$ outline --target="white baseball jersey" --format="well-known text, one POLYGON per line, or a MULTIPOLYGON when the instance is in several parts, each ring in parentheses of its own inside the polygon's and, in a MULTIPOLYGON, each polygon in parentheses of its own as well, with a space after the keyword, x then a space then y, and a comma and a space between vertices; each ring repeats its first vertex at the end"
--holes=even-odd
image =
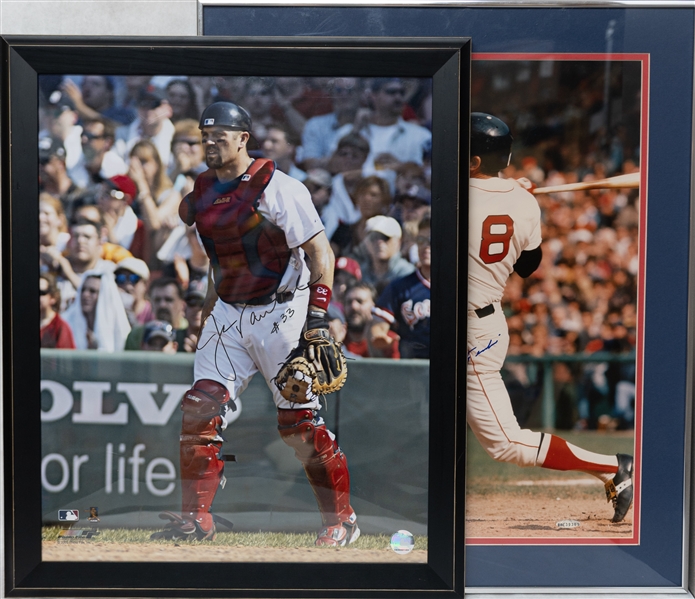
POLYGON ((309 281, 309 270, 304 260, 304 253, 300 246, 323 230, 324 226, 312 201, 308 189, 299 181, 276 169, 259 202, 258 209, 264 217, 284 231, 288 247, 293 250, 289 265, 278 290, 292 290, 298 286, 305 287, 309 281))
POLYGON ((485 179, 471 178, 470 183, 469 224, 469 264, 468 309, 477 309, 501 300, 507 280, 522 251, 536 249, 541 243, 540 209, 536 199, 515 181, 496 178, 485 179))
POLYGON ((607 483, 617 470, 617 459, 613 456, 600 455, 571 445, 555 436, 521 428, 514 413, 509 395, 500 372, 505 360, 509 344, 508 326, 500 303, 506 282, 522 251, 536 249, 540 244, 540 210, 536 199, 514 181, 495 178, 483 179, 471 178, 470 183, 469 238, 469 296, 467 326, 467 394, 466 401, 467 421, 472 431, 491 458, 524 467, 539 466, 560 470, 578 470, 591 473, 607 483), (550 466, 545 460, 552 457, 550 466), (490 306, 492 310, 478 310, 490 306))
POLYGON ((289 353, 297 345, 306 317, 308 307, 310 274, 301 245, 324 229, 306 186, 276 169, 259 202, 258 209, 266 218, 284 231, 288 247, 293 250, 287 269, 278 288, 278 292, 295 291, 293 299, 284 303, 271 302, 267 305, 254 306, 241 303, 229 304, 219 299, 206 322, 197 346, 194 369, 194 380, 211 379, 225 385, 239 409, 226 417, 230 423, 242 413, 239 397, 254 374, 259 371, 264 376, 278 407, 289 409, 304 407, 315 409, 320 407, 318 400, 305 404, 292 404, 283 399, 272 380, 289 353))
POLYGON ((520 428, 513 411, 510 399, 500 373, 508 348, 509 338, 506 320, 500 304, 506 282, 521 252, 537 248, 540 244, 540 210, 536 199, 514 181, 495 178, 482 179, 472 178, 470 182, 469 227, 469 262, 467 360, 467 422, 482 446, 493 459, 525 466, 543 464, 548 447, 541 448, 541 433, 520 428), (493 312, 479 316, 474 310, 493 305, 493 312))

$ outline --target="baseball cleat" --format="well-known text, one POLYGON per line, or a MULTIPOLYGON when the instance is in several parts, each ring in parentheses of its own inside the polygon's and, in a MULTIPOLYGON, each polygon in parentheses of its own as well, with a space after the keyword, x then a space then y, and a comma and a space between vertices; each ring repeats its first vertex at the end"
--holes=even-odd
POLYGON ((150 537, 151 540, 186 540, 213 541, 216 537, 216 528, 213 521, 209 531, 204 531, 198 522, 182 517, 175 512, 161 512, 159 516, 162 519, 168 519, 171 521, 164 526, 163 530, 153 533, 150 537))
POLYGON ((614 512, 612 523, 619 523, 624 519, 633 502, 633 488, 632 483, 633 457, 625 454, 617 454, 618 464, 618 470, 615 476, 612 480, 605 483, 605 487, 607 500, 613 504, 614 512))
POLYGON ((336 525, 328 526, 324 527, 319 533, 315 545, 318 546, 344 546, 357 540, 360 535, 360 530, 357 524, 354 511, 350 516, 348 520, 336 525))

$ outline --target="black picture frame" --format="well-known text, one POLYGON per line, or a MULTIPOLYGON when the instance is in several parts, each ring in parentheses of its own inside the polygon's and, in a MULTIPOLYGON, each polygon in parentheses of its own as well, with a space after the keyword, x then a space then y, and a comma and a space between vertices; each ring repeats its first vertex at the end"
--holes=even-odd
POLYGON ((338 597, 462 596, 464 591, 464 529, 465 427, 464 356, 457 350, 459 338, 465 336, 465 321, 458 308, 467 300, 467 265, 459 251, 467 242, 467 176, 462 177, 460 165, 468 162, 470 38, 298 38, 33 38, 8 36, 2 39, 2 215, 3 355, 5 511, 5 592, 7 596, 338 597), (213 75, 374 76, 433 77, 433 143, 432 300, 437 307, 432 316, 432 360, 437 366, 437 376, 431 377, 428 533, 428 564, 328 564, 200 563, 193 568, 174 563, 78 563, 41 561, 41 530, 39 382, 39 337, 34 334, 38 304, 38 214, 37 89, 38 75, 67 73, 84 74, 180 74, 213 75))

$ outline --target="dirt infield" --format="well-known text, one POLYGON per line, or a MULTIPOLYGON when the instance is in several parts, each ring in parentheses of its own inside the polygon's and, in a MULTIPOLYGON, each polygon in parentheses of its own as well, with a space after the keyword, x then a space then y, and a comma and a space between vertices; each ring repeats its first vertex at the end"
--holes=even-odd
POLYGON ((127 562, 137 561, 148 562, 261 562, 366 563, 427 563, 427 551, 415 550, 408 554, 400 555, 391 550, 370 550, 346 548, 311 548, 305 547, 273 548, 229 546, 144 544, 104 543, 88 541, 74 542, 44 541, 42 545, 42 561, 127 562))
MULTIPOLYGON (((542 538, 554 544, 565 540, 594 538, 605 544, 607 539, 619 539, 624 542, 634 537, 634 510, 630 510, 622 524, 610 523, 613 513, 612 505, 607 502, 604 487, 600 480, 590 475, 572 471, 564 472, 539 468, 521 468, 512 464, 496 462, 489 458, 471 433, 467 443, 466 535, 468 539, 505 543, 507 539, 519 539, 518 543, 536 543, 542 538), (558 523, 569 520, 579 522, 578 526, 563 529, 558 523)), ((610 455, 618 452, 632 454, 634 450, 633 431, 606 433, 592 431, 588 432, 563 431, 562 436, 575 445, 602 454, 610 455)))
POLYGON ((566 487, 547 486, 544 493, 532 492, 525 494, 499 493, 480 495, 468 495, 467 500, 466 536, 470 539, 501 538, 546 538, 554 541, 586 537, 599 538, 631 538, 633 534, 632 509, 622 523, 614 524, 610 522, 613 512, 612 506, 601 496, 602 488, 595 494, 572 492, 566 487), (568 528, 559 527, 557 523, 568 520, 579 522, 579 526, 568 528))

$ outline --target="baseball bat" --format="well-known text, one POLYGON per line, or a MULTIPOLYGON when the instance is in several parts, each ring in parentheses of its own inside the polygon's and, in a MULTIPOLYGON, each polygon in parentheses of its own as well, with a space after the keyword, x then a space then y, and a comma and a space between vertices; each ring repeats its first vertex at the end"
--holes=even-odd
POLYGON ((636 172, 594 181, 573 183, 544 187, 540 187, 532 190, 533 194, 549 193, 571 191, 594 189, 615 188, 638 188, 640 183, 640 173, 636 172))

